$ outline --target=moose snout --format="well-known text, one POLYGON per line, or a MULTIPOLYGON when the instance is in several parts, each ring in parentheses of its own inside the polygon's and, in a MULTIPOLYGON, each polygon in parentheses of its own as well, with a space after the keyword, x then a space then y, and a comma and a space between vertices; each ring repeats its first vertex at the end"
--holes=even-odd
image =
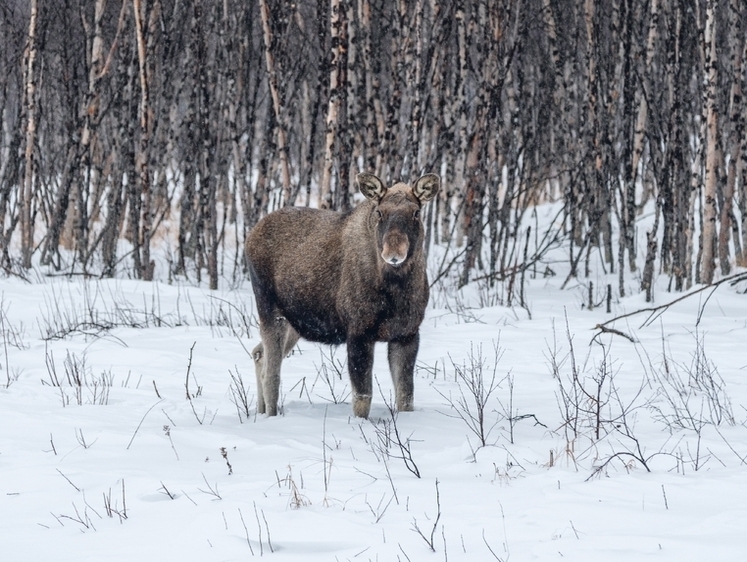
POLYGON ((384 238, 381 256, 384 261, 389 264, 396 267, 400 265, 406 260, 409 249, 409 241, 406 235, 400 232, 396 231, 394 232, 389 232, 384 238))

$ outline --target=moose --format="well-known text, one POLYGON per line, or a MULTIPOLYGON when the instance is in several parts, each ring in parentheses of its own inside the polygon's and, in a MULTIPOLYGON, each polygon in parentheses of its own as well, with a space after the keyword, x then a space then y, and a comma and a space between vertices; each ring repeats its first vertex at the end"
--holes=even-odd
POLYGON ((277 416, 282 359, 293 349, 299 338, 330 345, 346 344, 348 369, 353 393, 353 413, 366 419, 370 411, 373 388, 372 377, 375 342, 388 342, 388 361, 395 388, 395 401, 398 411, 413 411, 413 373, 419 346, 419 330, 429 297, 423 241, 424 229, 420 214, 423 204, 434 198, 440 187, 440 177, 432 173, 422 176, 411 186, 399 182, 389 188, 375 175, 361 172, 356 178, 358 187, 366 200, 350 211, 338 212, 308 208, 286 207, 271 213, 258 222, 247 238, 245 251, 258 312, 261 342, 252 351, 257 379, 257 412, 277 416))

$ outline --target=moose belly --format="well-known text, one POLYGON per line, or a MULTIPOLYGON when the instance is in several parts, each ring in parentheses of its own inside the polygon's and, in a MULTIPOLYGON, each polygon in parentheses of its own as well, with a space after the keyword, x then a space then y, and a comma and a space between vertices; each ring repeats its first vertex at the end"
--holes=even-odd
POLYGON ((334 312, 310 304, 306 306, 281 306, 281 311, 286 319, 302 338, 310 341, 332 345, 340 345, 346 341, 346 330, 343 324, 334 312))

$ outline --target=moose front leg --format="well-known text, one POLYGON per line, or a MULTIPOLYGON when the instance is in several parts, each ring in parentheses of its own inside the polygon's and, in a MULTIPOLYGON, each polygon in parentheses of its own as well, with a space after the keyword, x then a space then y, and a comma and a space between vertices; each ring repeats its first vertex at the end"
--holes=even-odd
POLYGON ((365 418, 369 416, 372 396, 372 377, 374 342, 364 338, 350 338, 347 343, 348 366, 353 392, 353 411, 355 416, 365 418))
POLYGON ((395 388, 396 406, 399 411, 412 411, 414 396, 414 368, 419 347, 419 333, 409 337, 391 341, 388 346, 388 358, 390 370, 395 388))

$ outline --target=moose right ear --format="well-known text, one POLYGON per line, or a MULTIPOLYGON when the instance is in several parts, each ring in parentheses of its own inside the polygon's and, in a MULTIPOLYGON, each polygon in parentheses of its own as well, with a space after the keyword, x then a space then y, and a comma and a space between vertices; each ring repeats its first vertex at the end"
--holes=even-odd
POLYGON ((359 173, 356 178, 360 192, 367 198, 378 202, 383 197, 387 190, 386 186, 383 183, 377 176, 367 173, 359 173))

